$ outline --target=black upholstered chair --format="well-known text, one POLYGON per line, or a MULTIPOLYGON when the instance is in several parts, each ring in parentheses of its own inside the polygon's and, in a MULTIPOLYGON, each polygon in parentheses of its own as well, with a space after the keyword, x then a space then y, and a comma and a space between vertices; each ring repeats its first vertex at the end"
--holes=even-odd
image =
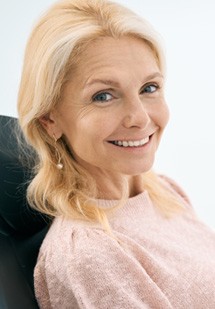
MULTIPOLYGON (((33 269, 35 265, 40 245, 50 225, 50 220, 44 216, 35 211, 31 210, 26 201, 26 187, 30 177, 31 165, 30 163, 26 166, 21 163, 20 158, 20 152, 15 133, 16 131, 17 119, 5 116, 0 116, 0 309, 28 309, 39 308, 35 299, 33 285, 33 269)), ((33 161, 35 158, 35 153, 25 146, 24 146, 31 155, 33 161)))

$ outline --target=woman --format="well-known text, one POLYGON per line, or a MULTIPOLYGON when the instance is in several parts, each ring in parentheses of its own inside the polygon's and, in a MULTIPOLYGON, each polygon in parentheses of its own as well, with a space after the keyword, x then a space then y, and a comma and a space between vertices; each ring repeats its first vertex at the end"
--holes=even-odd
POLYGON ((148 23, 120 5, 103 0, 67 0, 59 2, 48 10, 33 31, 27 46, 18 102, 20 124, 27 140, 38 153, 39 161, 35 169, 35 175, 28 189, 28 200, 33 207, 55 219, 41 247, 35 271, 35 291, 40 308, 85 308, 89 309, 124 308, 215 308, 215 234, 198 220, 186 196, 174 182, 151 171, 156 151, 169 117, 164 95, 165 63, 159 37, 148 23))

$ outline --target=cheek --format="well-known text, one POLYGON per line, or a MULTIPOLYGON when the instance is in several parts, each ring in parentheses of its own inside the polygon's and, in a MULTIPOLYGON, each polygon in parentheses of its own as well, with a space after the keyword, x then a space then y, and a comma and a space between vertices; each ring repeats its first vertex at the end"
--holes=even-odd
POLYGON ((157 113, 156 114, 156 121, 158 125, 161 129, 164 129, 166 126, 169 120, 169 109, 166 103, 162 103, 159 108, 157 113))
POLYGON ((97 140, 99 141, 106 140, 108 136, 112 133, 117 124, 119 120, 118 119, 116 120, 113 113, 110 109, 106 109, 104 108, 99 110, 95 110, 84 117, 80 119, 80 118, 76 121, 77 123, 76 131, 80 132, 78 134, 86 135, 83 137, 85 138, 90 137, 91 140, 97 140))
POLYGON ((112 124, 110 120, 111 118, 109 115, 101 113, 96 113, 96 115, 85 115, 85 117, 73 119, 73 123, 70 127, 65 133, 69 145, 72 151, 78 153, 84 149, 85 152, 92 152, 92 149, 96 149, 96 146, 102 145, 103 141, 107 139, 112 129, 112 124))

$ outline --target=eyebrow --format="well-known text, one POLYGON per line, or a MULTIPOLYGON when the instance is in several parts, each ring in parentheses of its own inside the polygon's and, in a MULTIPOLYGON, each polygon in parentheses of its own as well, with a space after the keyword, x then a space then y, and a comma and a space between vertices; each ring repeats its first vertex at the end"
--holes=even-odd
MULTIPOLYGON (((85 86, 87 88, 94 84, 99 83, 101 83, 106 85, 110 85, 115 87, 119 87, 120 85, 120 83, 109 79, 104 79, 97 78, 93 79, 86 83, 85 86)), ((144 82, 146 82, 156 77, 163 78, 165 77, 159 72, 156 72, 151 74, 146 77, 144 82)))

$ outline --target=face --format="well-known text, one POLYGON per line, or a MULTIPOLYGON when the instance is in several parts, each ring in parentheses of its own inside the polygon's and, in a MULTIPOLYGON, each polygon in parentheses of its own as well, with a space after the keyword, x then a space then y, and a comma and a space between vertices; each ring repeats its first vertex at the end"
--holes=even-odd
POLYGON ((125 175, 134 176, 146 172, 152 167, 156 150, 159 144, 161 136, 168 120, 168 110, 165 103, 163 90, 164 80, 153 53, 146 43, 139 39, 128 37, 118 39, 104 38, 93 43, 85 50, 76 69, 64 90, 62 102, 50 115, 50 120, 45 124, 49 133, 58 137, 64 135, 75 159, 95 177, 98 177, 105 174, 114 177, 118 175, 125 175))

